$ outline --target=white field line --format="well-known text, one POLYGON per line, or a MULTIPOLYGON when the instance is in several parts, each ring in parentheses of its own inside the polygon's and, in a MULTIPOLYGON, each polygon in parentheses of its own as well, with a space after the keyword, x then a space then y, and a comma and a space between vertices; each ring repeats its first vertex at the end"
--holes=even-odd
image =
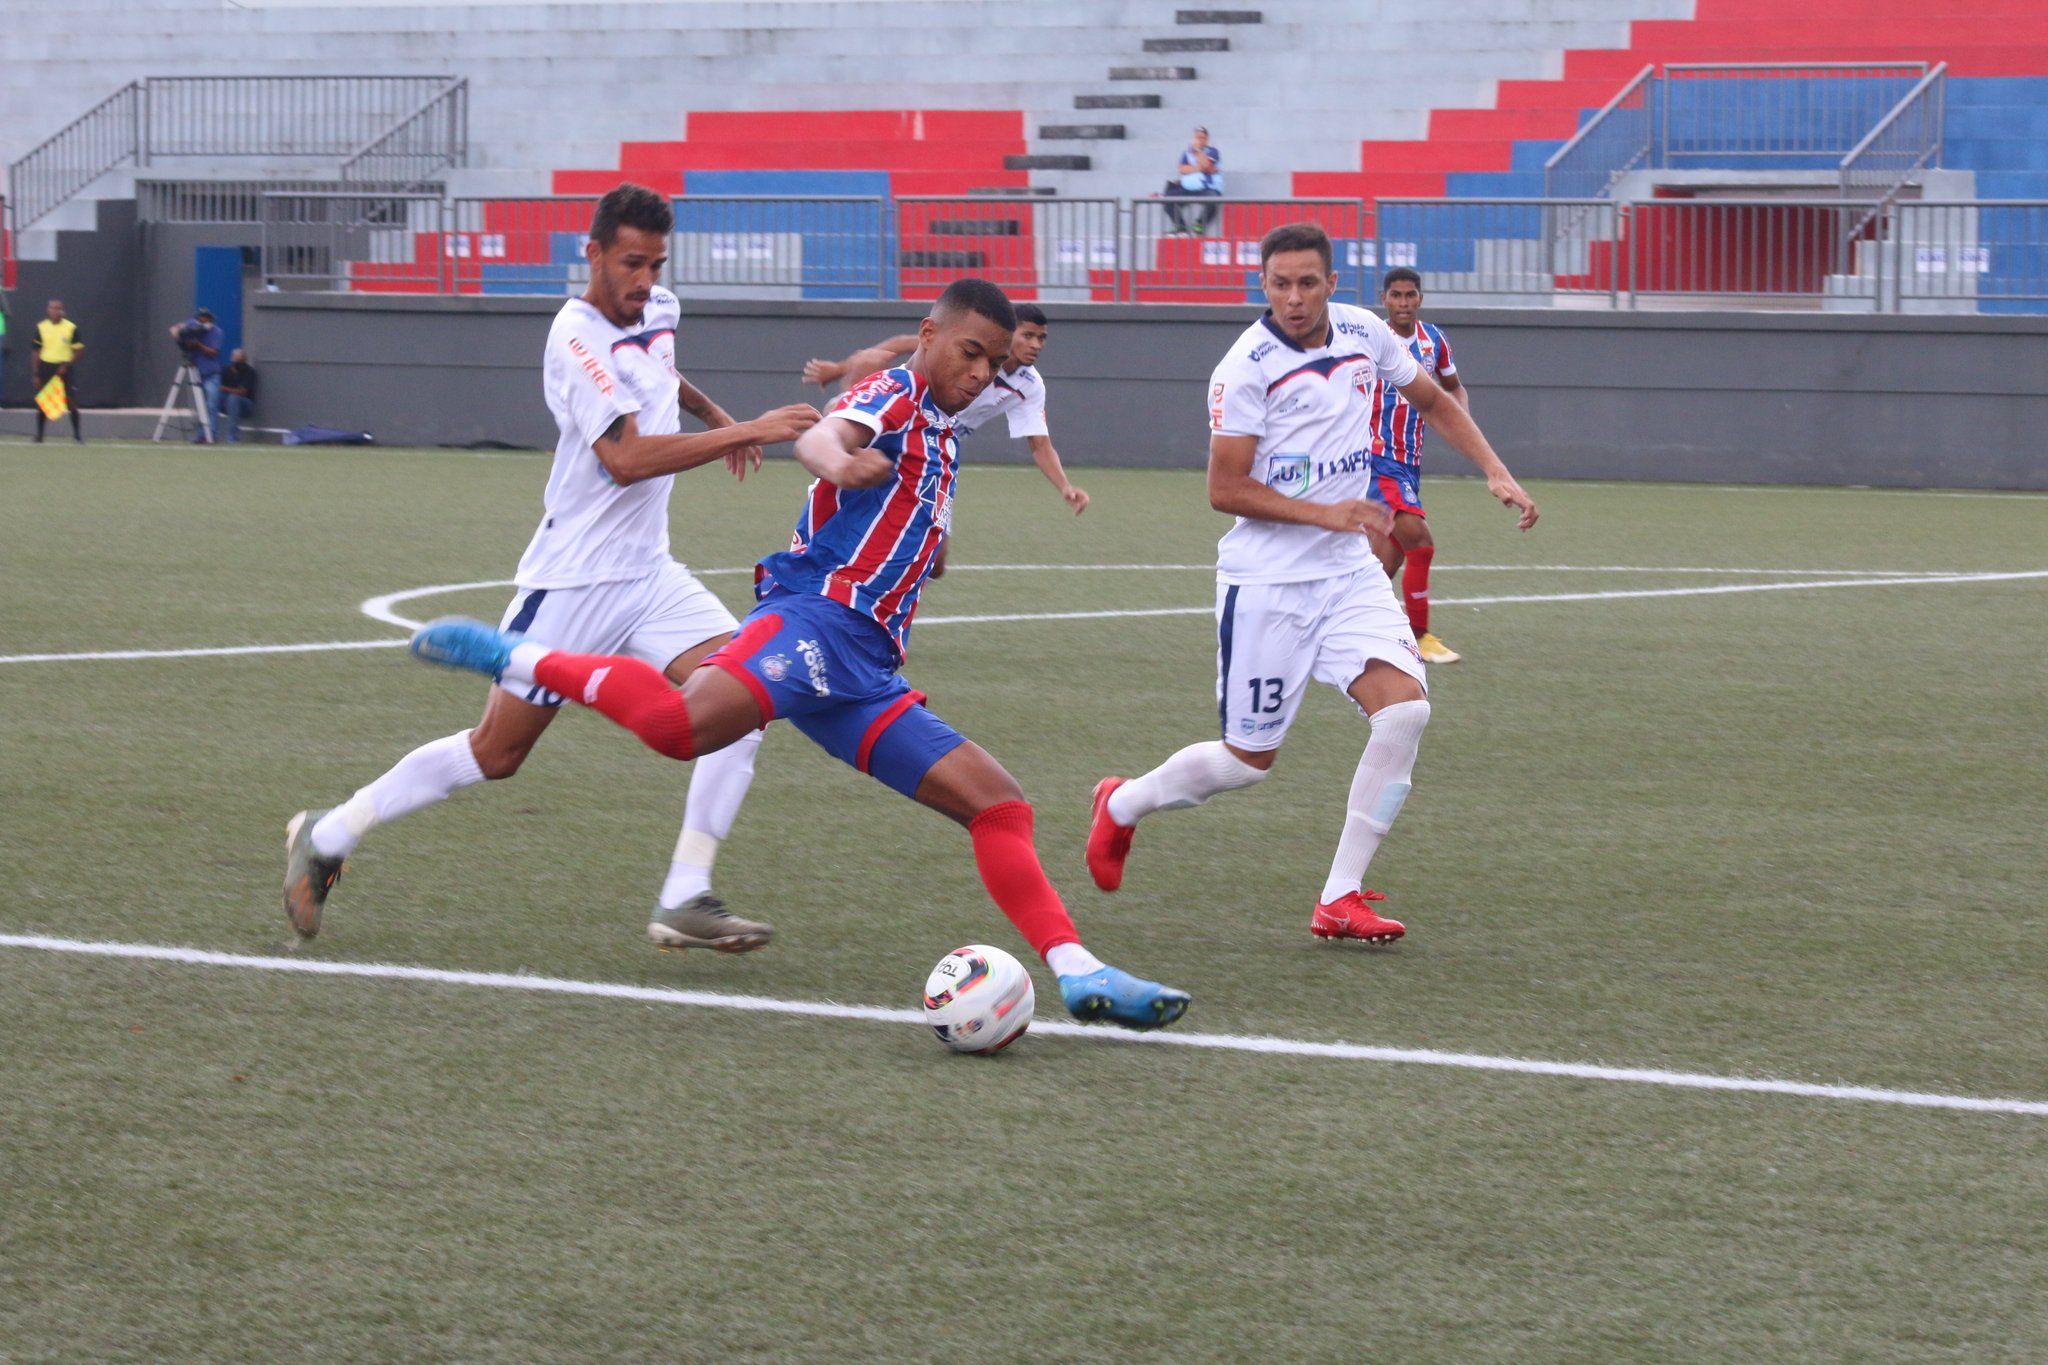
MULTIPOLYGON (((1962 573, 1916 572, 1894 576, 1873 576, 1882 571, 1834 570, 1667 569, 1645 566, 1487 566, 1461 566, 1473 571, 1751 574, 1847 574, 1860 576, 1678 588, 1597 591, 1580 593, 1438 597, 1434 604, 1444 607, 1704 596, 1815 589, 1950 585, 2048 578, 2048 570, 1962 573)), ((386 648, 401 646, 404 640, 379 640, 170 649, 0 655, 0 665, 26 663, 150 660, 386 648)), ((927 616, 919 619, 920 625, 940 625, 1209 615, 1211 606, 1171 608, 927 616)), ((399 614, 394 607, 404 601, 462 591, 512 586, 510 579, 423 586, 364 600, 359 609, 374 620, 410 631, 423 623, 399 614)), ((1211 567, 1176 565, 1058 566, 991 565, 975 567, 986 570, 1052 567, 1160 571, 1211 567)), ((701 577, 751 573, 751 567, 694 570, 701 577)))
MULTIPOLYGON (((1660 1070, 1604 1066, 1343 1043, 1315 1043, 1275 1037, 1166 1032, 1146 1035, 1048 1020, 1032 1024, 1032 1033, 1108 1042, 1343 1060, 1410 1064, 1688 1089, 1757 1093, 2004 1114, 2048 1116, 2048 1102, 1964 1096, 1660 1070)), ((71 940, 34 935, 0 934, 0 946, 47 952, 275 972, 406 981, 867 1022, 923 1026, 921 1011, 508 974, 236 954, 176 947, 71 940)))

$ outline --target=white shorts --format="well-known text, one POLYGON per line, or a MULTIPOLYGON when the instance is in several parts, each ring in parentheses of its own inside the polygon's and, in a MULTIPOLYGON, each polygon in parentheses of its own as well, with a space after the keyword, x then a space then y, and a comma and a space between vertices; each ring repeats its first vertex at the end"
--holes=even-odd
MULTIPOLYGON (((501 621, 499 629, 525 635, 551 648, 586 654, 621 654, 640 659, 664 671, 674 659, 708 639, 735 631, 738 622, 725 605, 681 565, 671 561, 641 578, 573 588, 525 589, 516 592, 501 621)), ((501 688, 521 700, 552 707, 561 705, 563 698, 534 684, 499 682, 501 688)))
POLYGON ((1345 692, 1375 658, 1393 664, 1427 688, 1425 668, 1409 623, 1383 570, 1376 565, 1333 579, 1281 584, 1218 584, 1218 701, 1223 740, 1240 750, 1264 752, 1279 748, 1294 718, 1311 677, 1345 692))

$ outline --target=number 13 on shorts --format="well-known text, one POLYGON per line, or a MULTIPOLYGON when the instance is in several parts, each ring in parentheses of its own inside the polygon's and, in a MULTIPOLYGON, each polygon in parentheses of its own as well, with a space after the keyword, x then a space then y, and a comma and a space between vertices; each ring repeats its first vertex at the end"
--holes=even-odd
POLYGON ((1222 739, 1240 750, 1265 751, 1279 747, 1299 707, 1315 656, 1315 644, 1289 612, 1272 610, 1269 585, 1218 585, 1218 697, 1222 739))

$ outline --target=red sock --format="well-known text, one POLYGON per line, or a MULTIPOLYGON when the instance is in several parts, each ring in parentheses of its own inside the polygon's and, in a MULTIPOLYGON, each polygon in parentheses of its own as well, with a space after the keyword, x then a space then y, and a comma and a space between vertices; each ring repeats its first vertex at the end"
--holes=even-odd
POLYGON ((1405 605, 1413 633, 1419 637, 1429 631, 1428 577, 1434 550, 1433 544, 1407 550, 1402 573, 1402 582, 1405 605))
POLYGON ((991 897, 1042 958, 1052 947, 1081 940, 1058 895, 1045 876, 1033 843, 1034 813, 1030 803, 1021 800, 1002 803, 982 811, 968 824, 978 870, 991 897))
POLYGON ((569 700, 591 708, 638 735, 647 746, 664 755, 685 761, 696 756, 689 716, 682 696, 661 671, 642 661, 626 657, 549 652, 534 665, 534 681, 569 700))

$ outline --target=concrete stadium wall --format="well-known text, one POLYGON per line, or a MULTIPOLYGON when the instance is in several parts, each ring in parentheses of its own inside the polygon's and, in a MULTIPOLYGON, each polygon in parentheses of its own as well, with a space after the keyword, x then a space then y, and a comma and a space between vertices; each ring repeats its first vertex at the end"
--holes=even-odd
MULTIPOLYGON (((2048 490, 2048 463, 2037 434, 2048 430, 2048 319, 1441 309, 1428 314, 1449 332, 1481 422, 1517 474, 1548 477, 2048 490)), ((556 435, 538 390, 538 362, 555 301, 273 294, 253 296, 247 313, 251 353, 262 375, 262 426, 317 424, 368 430, 387 444, 466 444, 483 440, 550 448, 556 435)), ((1251 307, 1046 306, 1052 334, 1045 361, 1056 442, 1068 464, 1198 468, 1206 459, 1205 384, 1216 359, 1256 313, 1251 307)), ((685 302, 678 361, 690 378, 738 417, 819 395, 796 377, 806 357, 841 355, 906 326, 924 311, 914 304, 685 302)), ((997 430, 972 442, 971 459, 1023 463, 1028 453, 997 430)), ((1431 459, 1433 473, 1457 472, 1464 462, 1445 450, 1431 459)))

